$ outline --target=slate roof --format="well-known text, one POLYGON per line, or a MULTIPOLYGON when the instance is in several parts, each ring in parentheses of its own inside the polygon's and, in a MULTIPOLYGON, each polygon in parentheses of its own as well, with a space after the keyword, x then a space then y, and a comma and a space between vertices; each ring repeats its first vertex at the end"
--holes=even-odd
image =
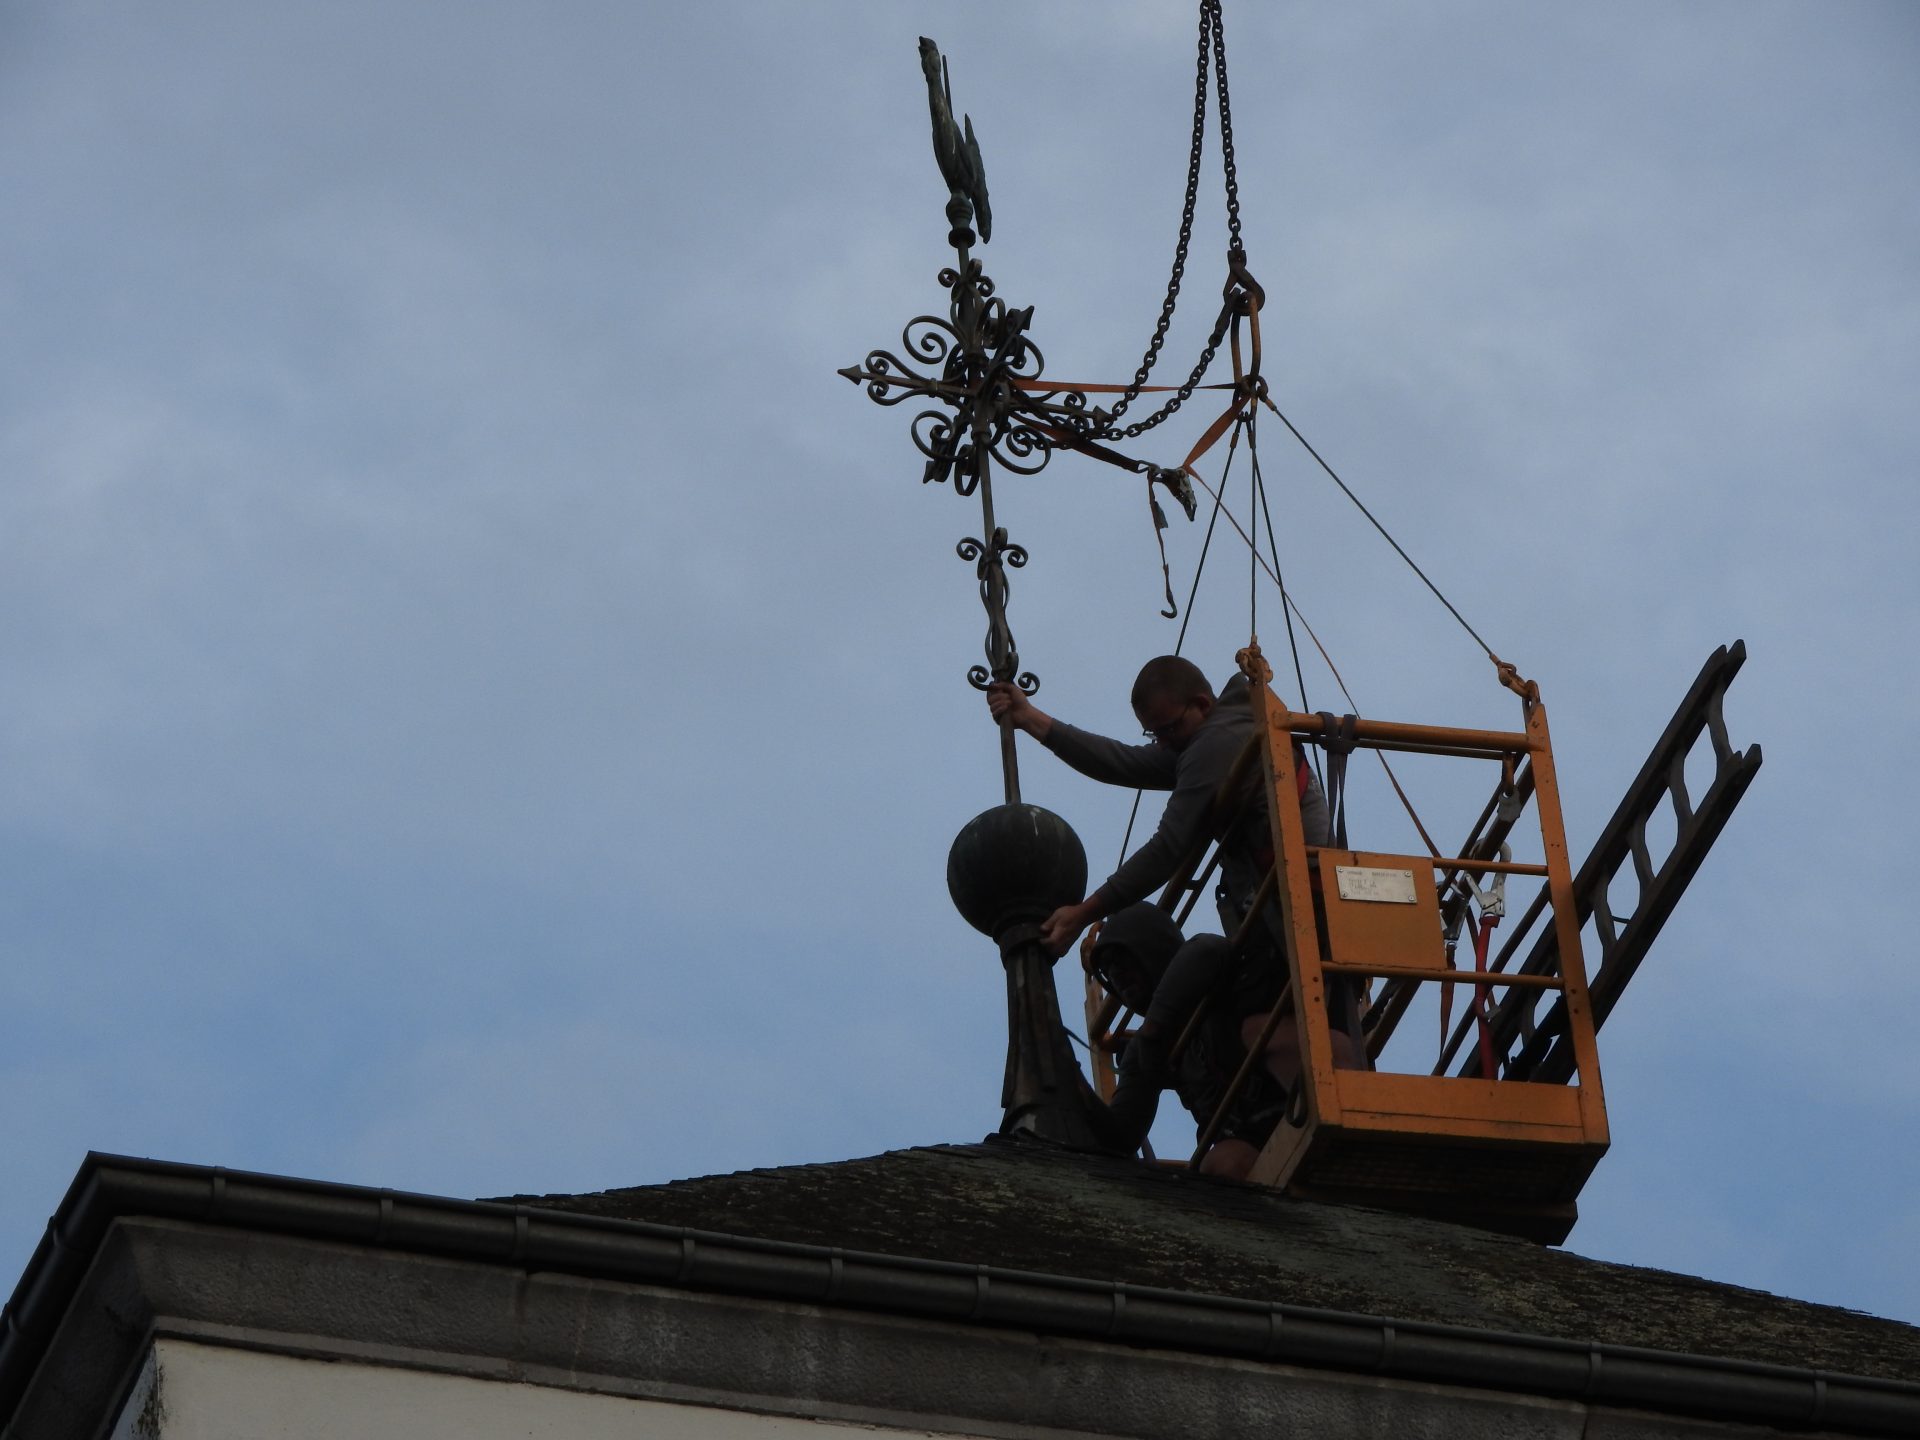
POLYGON ((1668 1272, 1618 1265, 1442 1222, 1311 1200, 995 1135, 981 1144, 928 1146, 840 1162, 765 1169, 587 1194, 511 1197, 511 1203, 793 1242, 1004 1268, 1530 1335, 1803 1367, 1892 1380, 1920 1379, 1920 1327, 1668 1272))

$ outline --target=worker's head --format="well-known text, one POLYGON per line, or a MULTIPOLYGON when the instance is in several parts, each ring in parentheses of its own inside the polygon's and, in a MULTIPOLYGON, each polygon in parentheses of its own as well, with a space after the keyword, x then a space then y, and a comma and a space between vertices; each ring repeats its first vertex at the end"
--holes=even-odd
POLYGON ((1146 735, 1177 753, 1190 743, 1216 702, 1214 693, 1203 672, 1192 662, 1179 656, 1163 655, 1146 662, 1134 683, 1131 698, 1133 710, 1146 735))
POLYGON ((1132 1010, 1144 1013, 1172 956, 1184 942, 1184 937, 1172 917, 1152 903, 1140 902, 1120 910, 1104 922, 1087 958, 1087 968, 1102 985, 1132 1010))

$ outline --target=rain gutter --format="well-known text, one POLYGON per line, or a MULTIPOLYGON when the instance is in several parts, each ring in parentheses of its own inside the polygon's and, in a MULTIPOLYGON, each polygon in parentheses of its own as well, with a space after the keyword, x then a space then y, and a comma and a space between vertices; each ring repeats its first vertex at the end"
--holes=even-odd
POLYGON ((109 1226, 122 1217, 162 1218, 639 1283, 851 1308, 1161 1348, 1775 1426, 1878 1435, 1920 1435, 1920 1384, 1602 1343, 1588 1343, 1037 1273, 845 1250, 490 1202, 469 1201, 90 1153, 0 1316, 0 1431, 9 1423, 109 1226))

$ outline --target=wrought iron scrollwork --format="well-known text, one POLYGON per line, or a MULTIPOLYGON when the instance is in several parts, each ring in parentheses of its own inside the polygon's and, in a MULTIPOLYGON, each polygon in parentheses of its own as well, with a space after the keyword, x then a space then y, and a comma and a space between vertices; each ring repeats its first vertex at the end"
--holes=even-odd
MULTIPOLYGON (((924 403, 909 422, 909 435, 924 460, 922 483, 950 484, 957 495, 980 499, 984 541, 970 536, 957 546, 959 555, 975 564, 980 597, 988 617, 984 664, 971 667, 967 679, 978 689, 1003 680, 1032 695, 1040 684, 1032 672, 1022 672, 1007 615, 1007 569, 1024 566, 1028 552, 1010 542, 994 518, 993 468, 1028 476, 1043 470, 1057 448, 1082 448, 1105 432, 1112 418, 1078 390, 1044 385, 1045 357, 1029 336, 1034 309, 1009 307, 972 251, 977 223, 981 243, 990 236, 983 166, 970 121, 955 119, 946 67, 932 43, 923 41, 921 55, 928 82, 935 149, 948 189, 946 215, 956 258, 936 275, 946 295, 946 313, 917 315, 902 328, 898 350, 871 349, 862 363, 839 371, 878 404, 895 406, 911 398, 924 403)), ((1019 796, 1011 732, 1003 735, 1002 754, 1009 801, 1019 796)))
POLYGON ((1029 559, 1027 550, 1007 540, 1005 528, 997 528, 987 544, 971 536, 961 539, 955 550, 961 559, 975 563, 980 595, 989 620, 985 646, 989 664, 970 667, 967 678, 974 688, 984 690, 993 682, 1011 682, 1029 697, 1038 691, 1039 679, 1030 672, 1019 673, 1019 656, 1005 612, 1009 589, 1005 568, 1023 568, 1029 559))
POLYGON ((956 495, 973 496, 992 461, 1012 473, 1035 475, 1047 465, 1056 446, 1047 430, 1080 437, 1091 434, 1105 418, 1079 391, 1029 391, 1044 369, 1044 355, 1026 334, 1033 309, 1009 310, 993 293, 993 283, 972 259, 964 272, 948 266, 939 276, 951 293, 950 317, 917 316, 901 331, 901 354, 879 348, 869 352, 862 365, 841 370, 877 403, 892 406, 911 398, 936 401, 948 409, 918 411, 909 427, 910 438, 926 460, 922 483, 953 483, 956 495))
MULTIPOLYGON (((956 262, 939 270, 938 279, 948 298, 947 315, 921 314, 903 326, 898 350, 872 349, 861 365, 840 371, 879 404, 892 406, 910 398, 933 403, 913 414, 908 434, 924 460, 922 482, 948 484, 962 497, 980 496, 986 541, 969 536, 956 547, 961 557, 975 564, 981 602, 987 613, 986 663, 969 668, 968 681, 978 689, 1005 680, 1030 695, 1039 689, 1038 677, 1022 670, 1007 616, 1007 570, 1023 567, 1029 557, 994 520, 991 478, 995 467, 1020 475, 1038 474, 1061 445, 1094 436, 1108 419, 1082 392, 1041 386, 1046 358, 1028 335, 1033 308, 1009 308, 970 249, 974 236, 962 225, 955 225, 956 262)), ((957 194, 948 206, 950 219, 966 198, 957 194)))

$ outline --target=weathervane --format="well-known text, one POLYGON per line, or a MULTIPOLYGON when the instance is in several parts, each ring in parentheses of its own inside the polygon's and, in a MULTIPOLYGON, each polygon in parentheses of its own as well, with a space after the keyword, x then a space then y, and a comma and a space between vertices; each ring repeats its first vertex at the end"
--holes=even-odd
MULTIPOLYGON (((1069 449, 1144 478, 1157 541, 1168 523, 1155 489, 1164 490, 1191 521, 1196 513, 1193 462, 1266 396, 1259 374, 1258 310, 1265 295, 1245 266, 1227 101, 1224 44, 1217 0, 1201 5, 1192 144, 1179 243, 1158 323, 1133 380, 1125 386, 1042 381, 1043 357, 1028 335, 1033 310, 1008 308, 971 249, 991 237, 991 216, 981 152, 968 115, 956 124, 946 63, 931 39, 918 42, 928 91, 935 155, 950 193, 946 211, 957 263, 939 272, 939 283, 949 292, 947 316, 918 315, 902 329, 902 356, 881 348, 870 351, 862 364, 838 371, 883 406, 918 397, 945 407, 917 412, 909 430, 925 461, 922 482, 951 482, 957 494, 981 496, 983 539, 968 535, 956 548, 961 558, 975 564, 981 601, 987 613, 986 664, 972 667, 967 678, 978 690, 1005 681, 1032 695, 1040 682, 1022 669, 1007 616, 1008 570, 1024 567, 1029 555, 995 521, 992 466, 1025 475, 1042 470, 1056 449, 1069 449), (1210 69, 1218 87, 1229 240, 1221 309, 1191 374, 1179 386, 1148 386, 1179 296, 1194 219, 1210 69), (1234 374, 1228 408, 1178 466, 1168 467, 1120 453, 1111 442, 1134 440, 1172 415, 1192 396, 1231 331, 1234 374), (1155 388, 1173 391, 1151 414, 1122 426, 1119 421, 1144 391, 1155 388), (1114 393, 1110 410, 1090 405, 1089 392, 1114 393), (1244 366, 1240 329, 1245 323, 1249 341, 1244 366)), ((1020 801, 1018 774, 1011 721, 1002 720, 1001 755, 1006 802, 1020 801)), ((1161 564, 1168 618, 1177 614, 1163 542, 1161 564)))
MULTIPOLYGON (((984 663, 971 666, 966 677, 977 690, 1008 682, 1030 696, 1040 683, 1021 663, 1007 615, 1009 569, 1023 568, 1029 556, 996 520, 992 483, 994 467, 1026 476, 1040 472, 1058 449, 1069 449, 1143 478, 1157 540, 1168 522, 1155 490, 1163 489, 1192 520, 1196 511, 1193 462, 1266 396, 1259 374, 1259 286, 1248 272, 1241 243, 1218 0, 1202 0, 1189 174, 1178 248, 1158 324, 1132 381, 1124 386, 1041 380, 1044 358, 1028 336, 1033 310, 1008 308, 971 248, 990 239, 991 221, 983 161, 969 116, 956 123, 947 66, 934 42, 920 38, 935 155, 949 191, 946 213, 956 262, 937 276, 948 297, 946 316, 916 315, 902 330, 901 355, 881 348, 839 372, 885 406, 916 398, 936 404, 915 414, 909 432, 924 461, 922 483, 950 483, 957 494, 980 496, 983 528, 955 548, 974 567, 987 622, 984 663), (1178 299, 1193 224, 1210 70, 1219 87, 1229 236, 1228 273, 1218 317, 1197 364, 1180 386, 1148 386, 1178 299), (1111 447, 1158 426, 1192 396, 1231 330, 1234 375, 1228 407, 1177 468, 1136 459, 1111 447), (1173 391, 1151 414, 1122 426, 1120 419, 1148 388, 1173 391), (1092 392, 1115 395, 1109 410, 1088 403, 1092 392)), ((948 887, 964 918, 997 941, 1008 976, 1010 1035, 1002 1128, 1027 1130, 1075 1144, 1091 1143, 1077 1065, 1067 1044, 1039 922, 1085 893, 1085 850, 1064 819, 1021 801, 1013 728, 1008 715, 999 728, 1004 801, 965 826, 949 855, 948 887)), ((1177 615, 1162 541, 1167 616, 1177 615)))
MULTIPOLYGON (((1032 391, 1045 362, 1026 334, 1033 310, 1008 308, 971 248, 990 239, 991 221, 983 164, 969 116, 956 124, 945 62, 933 41, 918 42, 927 83, 935 154, 950 193, 946 209, 956 260, 937 277, 948 293, 947 315, 918 315, 902 329, 903 357, 879 348, 840 372, 885 406, 916 397, 941 405, 915 414, 909 432, 925 460, 922 483, 950 483, 960 496, 980 496, 983 539, 969 534, 956 546, 960 558, 973 563, 986 618, 985 663, 971 666, 966 677, 977 690, 1005 681, 1032 695, 1039 679, 1023 669, 1007 616, 1008 568, 1020 569, 1029 558, 995 519, 992 467, 1029 475, 1045 467, 1055 445, 1087 442, 1105 418, 1076 390, 1032 391)), ((1013 728, 1003 719, 1000 744, 1005 803, 974 818, 955 840, 948 864, 949 889, 964 918, 998 943, 1009 989, 1009 1043, 1002 1097, 1002 1131, 1027 1131, 1072 1145, 1091 1146, 1079 1069, 1068 1046, 1038 922, 1060 905, 1079 899, 1086 884, 1086 853, 1072 829, 1058 815, 1021 802, 1013 728)))
MULTIPOLYGON (((862 364, 838 371, 885 406, 911 398, 932 399, 947 408, 920 411, 909 432, 926 461, 922 483, 951 483, 957 495, 981 497, 983 539, 967 535, 956 548, 960 557, 975 564, 980 596, 988 618, 984 665, 971 666, 967 679, 977 689, 1007 681, 1032 695, 1040 683, 1030 671, 1023 671, 1007 616, 1008 570, 1024 567, 1029 556, 995 520, 992 467, 1034 475, 1047 464, 1054 446, 1086 444, 1106 417, 1077 390, 1045 390, 1035 386, 1045 361, 1027 334, 1033 308, 1009 309, 971 249, 991 238, 991 217, 983 164, 969 116, 955 123, 947 67, 935 43, 923 37, 918 44, 928 87, 935 155, 950 192, 946 212, 957 263, 939 272, 939 283, 950 293, 947 316, 919 315, 901 333, 906 358, 884 349, 871 350, 862 364)), ((1001 753, 1005 800, 1016 805, 1021 797, 1012 726, 1002 722, 1001 753)))

